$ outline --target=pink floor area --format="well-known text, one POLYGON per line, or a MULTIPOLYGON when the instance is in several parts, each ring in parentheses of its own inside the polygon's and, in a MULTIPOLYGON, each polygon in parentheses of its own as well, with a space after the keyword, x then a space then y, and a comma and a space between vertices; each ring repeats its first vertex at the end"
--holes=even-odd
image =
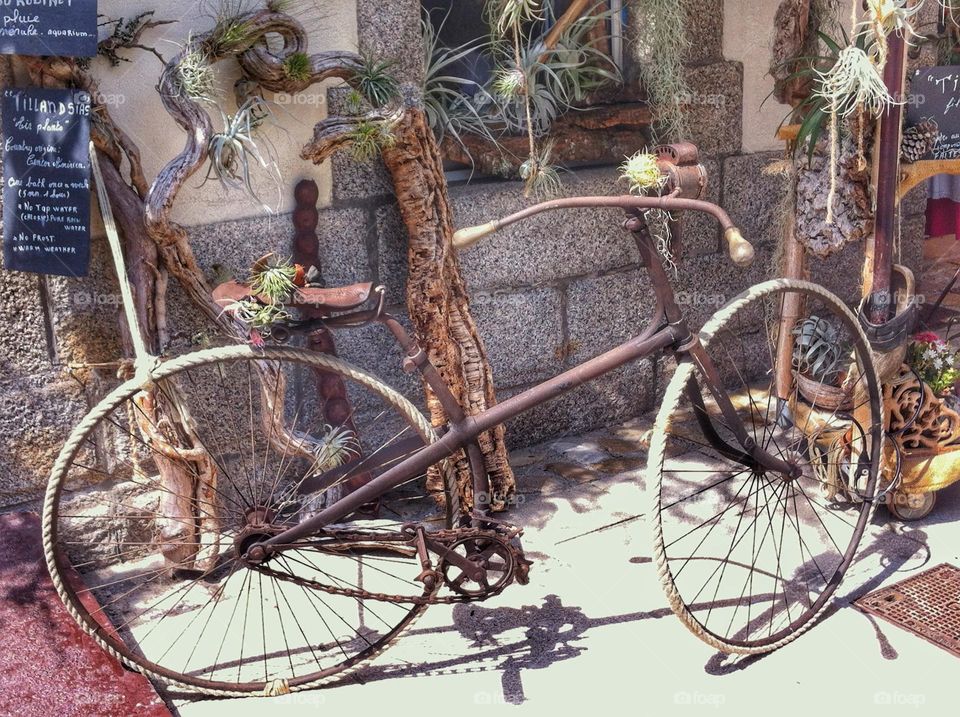
POLYGON ((39 519, 35 513, 0 514, 0 634, 3 638, 0 654, 0 716, 87 717, 130 716, 165 717, 171 714, 145 677, 122 668, 81 631, 64 609, 47 573, 41 547, 39 519))

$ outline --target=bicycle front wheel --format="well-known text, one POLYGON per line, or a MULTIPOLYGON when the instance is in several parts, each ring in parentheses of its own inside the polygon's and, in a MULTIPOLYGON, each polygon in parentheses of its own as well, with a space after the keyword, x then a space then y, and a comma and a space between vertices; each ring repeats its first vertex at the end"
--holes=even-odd
POLYGON ((418 617, 439 586, 416 581, 422 567, 400 528, 407 521, 450 528, 458 503, 449 472, 444 470, 443 501, 426 495, 421 475, 383 497, 377 519, 358 512, 341 527, 343 538, 330 531, 282 549, 261 565, 247 559, 246 549, 321 509, 341 487, 371 479, 437 439, 428 421, 407 399, 367 374, 332 356, 293 348, 236 346, 191 353, 158 366, 147 387, 129 381, 107 396, 71 434, 54 467, 46 497, 43 521, 45 554, 54 583, 72 616, 107 652, 158 681, 213 695, 268 694, 307 688, 349 672, 380 653, 418 617), (324 484, 306 487, 320 475, 324 484))
POLYGON ((751 462, 693 364, 683 361, 669 384, 652 439, 648 472, 655 499, 652 521, 659 575, 673 610, 693 633, 721 651, 750 654, 774 650, 808 629, 824 610, 851 562, 874 508, 882 443, 882 412, 878 380, 868 343, 853 313, 838 299, 814 283, 775 279, 752 287, 716 313, 700 333, 701 340, 748 436, 770 453, 801 469, 799 475, 782 475, 751 462))

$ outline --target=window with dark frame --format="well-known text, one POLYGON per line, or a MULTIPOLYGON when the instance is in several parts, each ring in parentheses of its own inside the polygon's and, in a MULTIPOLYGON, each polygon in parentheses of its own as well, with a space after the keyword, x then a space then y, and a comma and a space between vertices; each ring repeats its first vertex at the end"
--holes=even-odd
MULTIPOLYGON (((625 47, 624 40, 628 11, 623 0, 595 0, 587 4, 577 0, 556 0, 549 4, 542 20, 529 30, 535 35, 549 36, 552 29, 562 30, 572 19, 589 14, 604 14, 608 16, 589 31, 590 43, 613 61, 623 75, 623 83, 604 87, 591 93, 572 110, 555 119, 547 136, 556 146, 555 160, 568 167, 617 163, 649 142, 650 114, 625 47)), ((455 139, 446 135, 441 145, 451 180, 461 174, 510 175, 527 155, 526 135, 502 134, 496 144, 481 136, 472 134, 455 139), (512 160, 505 165, 504 156, 512 160)), ((479 43, 490 34, 485 10, 486 0, 421 0, 441 45, 448 48, 458 48, 472 42, 479 43)), ((450 74, 476 83, 477 89, 488 85, 496 69, 488 51, 478 50, 467 54, 448 69, 450 74)))

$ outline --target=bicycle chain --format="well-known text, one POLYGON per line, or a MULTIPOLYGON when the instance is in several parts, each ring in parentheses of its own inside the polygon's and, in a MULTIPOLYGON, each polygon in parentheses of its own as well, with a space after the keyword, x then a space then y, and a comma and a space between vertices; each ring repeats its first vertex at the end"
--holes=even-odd
MULTIPOLYGON (((392 603, 406 603, 417 605, 456 604, 485 600, 500 594, 514 581, 512 579, 498 589, 476 597, 459 595, 437 596, 415 596, 391 594, 324 584, 313 580, 275 571, 265 565, 255 568, 267 576, 319 590, 330 594, 359 599, 367 599, 392 603)), ((451 543, 469 537, 487 538, 503 543, 512 552, 515 563, 514 573, 525 569, 528 564, 521 549, 512 544, 507 536, 499 532, 474 528, 434 531, 429 532, 430 538, 438 542, 451 543)), ((372 539, 382 542, 410 543, 410 538, 401 533, 373 538, 369 533, 352 533, 348 531, 327 532, 326 536, 345 538, 348 542, 352 539, 358 542, 372 539)))

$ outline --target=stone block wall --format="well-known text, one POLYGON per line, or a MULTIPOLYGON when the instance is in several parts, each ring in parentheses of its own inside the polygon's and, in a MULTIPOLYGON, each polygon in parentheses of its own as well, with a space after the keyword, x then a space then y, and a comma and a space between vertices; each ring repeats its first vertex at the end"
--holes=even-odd
MULTIPOLYGON (((620 343, 644 327, 655 300, 632 241, 622 230, 617 212, 598 210, 545 215, 505 230, 461 253, 460 259, 471 295, 472 308, 491 360, 500 397, 507 397, 620 343)), ((0 297, 0 509, 39 498, 57 451, 69 430, 114 381, 109 363, 118 357, 116 283, 111 274, 104 240, 94 239, 94 275, 85 280, 38 279, 32 275, 6 274, 0 297), (85 388, 72 379, 71 363, 107 363, 85 374, 85 388)), ((723 0, 683 0, 689 11, 692 46, 687 62, 692 95, 690 113, 692 132, 710 176, 709 199, 721 203, 757 247, 757 262, 746 271, 733 266, 722 247, 719 230, 711 217, 684 217, 683 260, 675 284, 692 326, 700 326, 718 307, 750 285, 771 276, 782 219, 783 179, 763 171, 779 152, 743 153, 743 65, 723 57, 723 0)), ((406 239, 384 169, 377 163, 359 164, 342 154, 332 160, 332 204, 320 211, 323 275, 328 285, 370 280, 387 286, 390 310, 406 322, 405 295, 406 239)), ((584 430, 653 409, 671 376, 672 360, 638 362, 515 420, 509 427, 509 442, 517 447, 584 430)), ((266 251, 289 253, 292 231, 289 215, 193 226, 190 235, 202 268, 213 278, 220 266, 240 273, 266 251)), ((405 80, 417 79, 421 51, 410 40, 419 30, 418 0, 356 1, 360 44, 397 60, 405 80)), ((337 334, 339 353, 422 403, 419 383, 400 369, 400 351, 382 328, 368 327, 337 334)), ((467 227, 525 207, 518 182, 478 180, 450 187, 457 225, 467 227)), ((814 275, 851 302, 859 299, 860 246, 814 267, 814 275)), ((171 287, 169 312, 175 350, 188 350, 206 327, 175 285, 171 287)), ((567 194, 622 194, 614 165, 578 170, 563 181, 567 194)), ((914 198, 905 205, 903 250, 907 264, 918 267, 923 203, 914 198)), ((343 91, 335 88, 327 93, 331 114, 342 104, 343 91)))

